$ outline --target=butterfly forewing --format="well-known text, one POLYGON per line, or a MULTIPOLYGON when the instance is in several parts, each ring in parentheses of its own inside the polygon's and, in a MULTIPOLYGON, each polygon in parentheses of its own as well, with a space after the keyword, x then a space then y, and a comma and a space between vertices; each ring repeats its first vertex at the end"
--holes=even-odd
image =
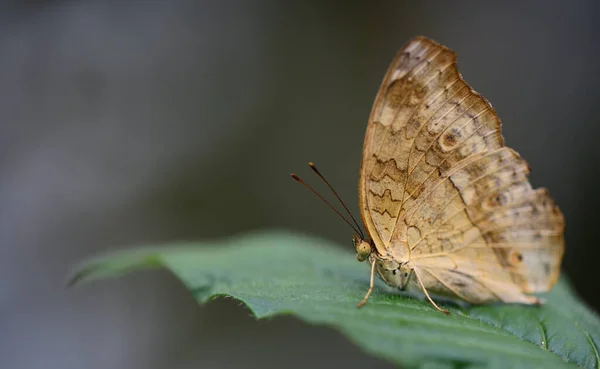
POLYGON ((398 53, 387 72, 374 104, 365 137, 359 192, 362 219, 381 257, 396 259, 399 263, 409 261, 423 272, 423 281, 432 291, 474 302, 497 300, 525 302, 522 292, 544 291, 552 287, 558 277, 563 253, 563 216, 546 191, 532 189, 527 179, 529 168, 516 152, 504 146, 499 119, 490 104, 467 84, 457 70, 455 52, 424 37, 418 37, 411 41, 398 53))

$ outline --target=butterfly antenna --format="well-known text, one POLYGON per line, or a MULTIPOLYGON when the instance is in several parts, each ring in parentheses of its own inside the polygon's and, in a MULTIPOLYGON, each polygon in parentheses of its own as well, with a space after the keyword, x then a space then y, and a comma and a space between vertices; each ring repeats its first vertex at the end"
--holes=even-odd
POLYGON ((361 231, 359 227, 358 231, 355 226, 336 209, 324 198, 315 190, 296 175, 296 174, 292 173, 291 176, 294 179, 298 182, 303 185, 307 188, 323 201, 326 204, 338 215, 358 234, 359 234, 364 238, 361 231))
POLYGON ((342 205, 356 226, 360 231, 359 234, 360 234, 362 239, 364 239, 364 235, 362 231, 360 226, 348 208, 337 193, 330 184, 311 161, 309 164, 308 164, 313 171, 322 179, 333 193, 342 205))

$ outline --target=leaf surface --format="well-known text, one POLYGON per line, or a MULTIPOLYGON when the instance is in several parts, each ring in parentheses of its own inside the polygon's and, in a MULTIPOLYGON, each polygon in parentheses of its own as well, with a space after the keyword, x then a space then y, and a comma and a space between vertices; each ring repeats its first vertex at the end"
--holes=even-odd
POLYGON ((71 279, 71 284, 94 279, 113 277, 144 268, 164 267, 174 273, 187 287, 199 303, 224 295, 231 296, 245 303, 258 319, 290 313, 309 323, 329 326, 338 330, 358 346, 367 352, 408 368, 600 368, 600 321, 597 315, 585 306, 571 290, 564 277, 549 293, 540 295, 548 301, 543 307, 511 305, 471 306, 463 307, 449 303, 441 304, 452 312, 447 316, 436 311, 424 300, 401 294, 379 281, 367 304, 361 309, 355 308, 369 286, 369 265, 357 262, 353 254, 321 239, 281 232, 250 233, 221 241, 172 244, 117 252, 90 260, 77 267, 71 279))

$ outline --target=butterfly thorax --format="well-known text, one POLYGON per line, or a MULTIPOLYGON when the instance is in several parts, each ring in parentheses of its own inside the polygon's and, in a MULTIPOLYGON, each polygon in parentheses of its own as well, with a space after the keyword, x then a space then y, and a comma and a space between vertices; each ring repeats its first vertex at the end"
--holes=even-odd
POLYGON ((382 280, 390 286, 400 288, 401 290, 405 290, 412 276, 412 270, 413 268, 409 262, 400 262, 391 258, 382 257, 373 252, 369 259, 371 262, 375 261, 375 267, 378 274, 382 280))

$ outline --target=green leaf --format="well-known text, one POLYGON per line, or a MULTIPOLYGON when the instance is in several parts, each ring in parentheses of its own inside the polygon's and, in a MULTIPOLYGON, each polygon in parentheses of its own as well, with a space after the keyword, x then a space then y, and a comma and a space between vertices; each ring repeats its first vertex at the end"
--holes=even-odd
POLYGON ((406 367, 444 368, 600 368, 600 321, 597 315, 586 307, 571 291, 566 281, 562 278, 551 292, 543 295, 548 301, 543 307, 504 305, 461 307, 450 304, 443 305, 451 311, 450 316, 437 312, 426 301, 403 295, 380 282, 365 307, 357 309, 356 304, 363 296, 369 285, 369 266, 357 262, 352 252, 344 251, 321 239, 278 232, 258 234, 250 234, 219 242, 181 244, 119 252, 87 262, 75 270, 71 283, 116 276, 143 268, 164 267, 170 270, 186 285, 198 302, 203 303, 216 296, 231 296, 245 303, 258 319, 283 314, 292 314, 311 324, 326 325, 338 330, 365 351, 406 367))

